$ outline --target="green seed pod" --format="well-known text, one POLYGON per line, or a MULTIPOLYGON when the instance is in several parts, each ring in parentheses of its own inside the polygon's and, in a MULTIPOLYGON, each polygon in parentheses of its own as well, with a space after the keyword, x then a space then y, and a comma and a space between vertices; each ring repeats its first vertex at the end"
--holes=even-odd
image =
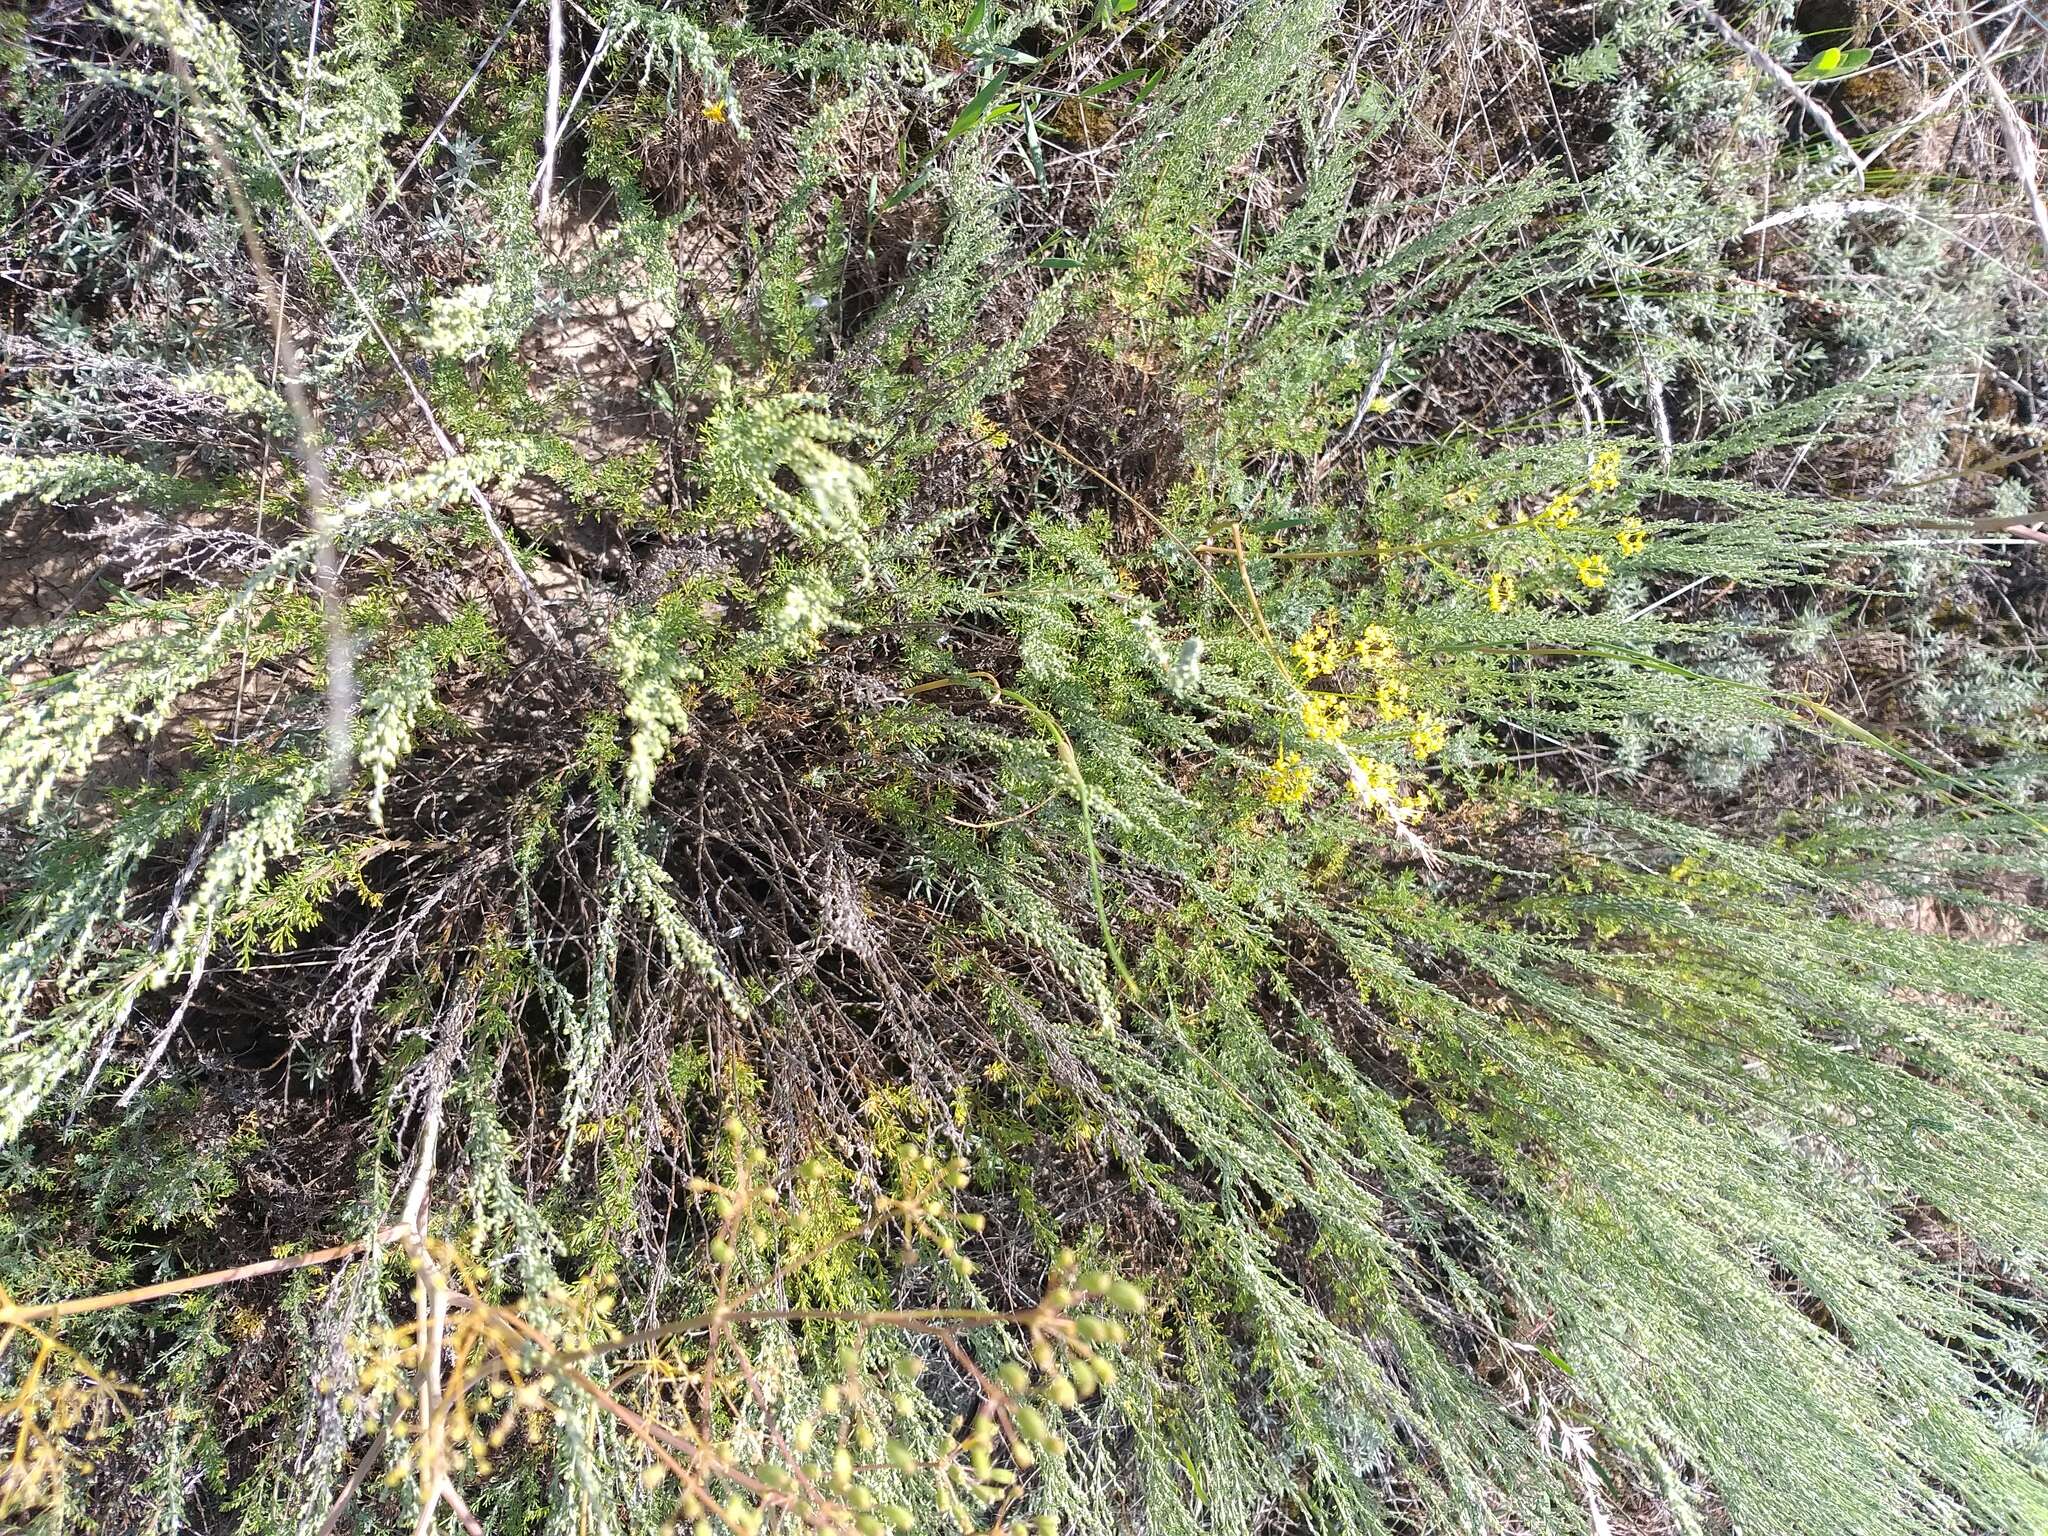
POLYGON ((1030 1378, 1028 1373, 1023 1366, 1015 1362, 1007 1362, 999 1367, 996 1374, 1002 1385, 1011 1393, 1021 1393, 1028 1390, 1030 1378))
POLYGON ((907 1532, 915 1526, 915 1519, 911 1511, 902 1505, 892 1504, 883 1508, 880 1513, 883 1519, 898 1532, 907 1532))
POLYGON ((908 1474, 914 1472, 918 1465, 918 1459, 910 1447, 899 1440, 892 1438, 887 1443, 884 1449, 884 1457, 894 1469, 901 1473, 908 1474))
POLYGON ((1041 1390, 1046 1399, 1061 1409, 1071 1409, 1077 1406, 1079 1395, 1073 1382, 1064 1375, 1055 1375, 1044 1383, 1041 1390))
POLYGON ((1058 1536, 1059 1524, 1057 1517, 1050 1513, 1042 1513, 1036 1517, 1034 1524, 1036 1536, 1058 1536))
POLYGON ((896 1358, 892 1363, 892 1372, 898 1379, 907 1384, 916 1382, 926 1368, 926 1362, 917 1355, 907 1353, 896 1358))
POLYGON ((1079 1280, 1080 1287, 1085 1291, 1098 1296, 1105 1294, 1114 1283, 1114 1277, 1103 1269, 1093 1269, 1084 1273, 1079 1280))
POLYGON ((1012 1415, 1019 1436, 1025 1441, 1041 1445, 1051 1433, 1043 1416, 1029 1403, 1020 1403, 1013 1408, 1012 1415))
POLYGON ((1128 1281, 1117 1281, 1108 1288, 1104 1295, 1109 1304, 1123 1311, 1134 1314, 1144 1312, 1146 1305, 1146 1299, 1142 1289, 1128 1281))

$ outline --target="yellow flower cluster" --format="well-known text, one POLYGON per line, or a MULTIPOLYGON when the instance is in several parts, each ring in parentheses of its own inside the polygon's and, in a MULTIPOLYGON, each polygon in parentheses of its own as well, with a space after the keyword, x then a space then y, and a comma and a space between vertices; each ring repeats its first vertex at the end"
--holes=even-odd
POLYGON ((1390 631, 1377 624, 1368 626, 1354 643, 1355 655, 1363 666, 1376 671, 1392 666, 1399 661, 1399 643, 1390 631))
MULTIPOLYGON (((1367 675, 1373 722, 1380 727, 1407 723, 1407 744, 1418 765, 1445 751, 1452 722, 1412 703, 1410 686, 1397 672, 1403 661, 1399 637, 1380 624, 1368 625, 1357 637, 1346 640, 1331 620, 1317 618, 1289 647, 1299 681, 1310 685, 1354 664, 1367 675)), ((1426 794, 1404 792, 1396 766, 1355 752, 1346 742, 1355 726, 1352 701, 1367 692, 1363 683, 1351 694, 1319 690, 1299 692, 1299 725, 1312 744, 1334 750, 1345 764, 1350 792, 1362 805, 1402 822, 1426 809, 1426 794)), ((1280 747, 1262 779, 1265 803, 1288 809, 1302 805, 1314 788, 1314 771, 1301 754, 1280 747)))
POLYGON ((1542 511, 1533 520, 1538 526, 1562 530, 1570 527, 1580 517, 1579 489, 1573 488, 1561 492, 1551 498, 1542 511))
POLYGON ((1409 687, 1406 683, 1397 678, 1383 677, 1377 683, 1374 690, 1374 708, 1381 721, 1397 722, 1404 718, 1408 712, 1409 687))
POLYGON ((1390 764, 1371 757, 1361 756, 1354 760, 1350 780, 1350 787, 1355 797, 1370 804, 1382 806, 1391 803, 1400 788, 1397 770, 1390 764))
MULTIPOLYGON (((1577 525, 1586 510, 1583 498, 1607 496, 1621 487, 1623 458, 1621 449, 1604 448, 1593 456, 1584 480, 1558 490, 1536 514, 1518 508, 1511 515, 1487 518, 1487 528, 1523 527, 1540 533, 1540 549, 1527 551, 1524 563, 1539 564, 1553 570, 1568 562, 1579 585, 1592 591, 1605 587, 1613 571, 1605 555, 1597 553, 1578 553, 1554 537, 1577 525)), ((1506 613, 1519 599, 1517 576, 1505 567, 1491 572, 1484 587, 1487 604, 1494 613, 1506 613)), ((1640 518, 1630 515, 1609 530, 1621 557, 1637 557, 1647 545, 1650 531, 1640 518)), ((1469 504, 1460 491, 1444 498, 1447 510, 1469 504)), ((1574 538, 1593 534, 1590 527, 1574 538)))
POLYGON ((1391 820, 1408 821, 1427 808, 1427 796, 1420 790, 1404 793, 1395 766, 1367 755, 1352 759, 1348 784, 1352 795, 1362 804, 1391 820))
POLYGON ((1301 679, 1308 683, 1336 672, 1344 663, 1347 651, 1333 628, 1325 621, 1319 620, 1302 633, 1292 644, 1290 651, 1301 679))
POLYGON ((1300 754, 1281 748, 1266 774, 1264 794, 1268 804, 1284 807, 1299 806, 1309 793, 1314 779, 1313 769, 1304 763, 1300 754))
POLYGON ((1622 455, 1618 449, 1607 448, 1595 455, 1588 476, 1588 489, 1596 494, 1608 494, 1619 487, 1622 455))
POLYGON ((1303 695, 1301 707, 1301 718, 1304 729, 1313 742, 1334 744, 1343 740, 1351 726, 1348 704, 1340 696, 1321 692, 1303 695))
POLYGON ((1425 710, 1416 715, 1413 728, 1409 736, 1409 743, 1415 759, 1419 763, 1444 750, 1448 740, 1449 722, 1425 710))

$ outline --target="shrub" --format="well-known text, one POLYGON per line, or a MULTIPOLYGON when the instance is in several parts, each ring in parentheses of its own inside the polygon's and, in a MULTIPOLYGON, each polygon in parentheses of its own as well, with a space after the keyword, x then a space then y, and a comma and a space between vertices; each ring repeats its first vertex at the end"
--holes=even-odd
POLYGON ((2034 66, 2006 39, 1922 41, 1896 16, 1801 83, 1821 43, 1647 1, 1521 19, 1525 49, 1297 2, 1232 11, 923 6, 714 19, 635 3, 549 21, 505 6, 459 37, 433 7, 349 1, 294 34, 267 11, 138 0, 95 22, 58 8, 23 29, 8 185, 27 210, 8 283, 25 318, 0 496, 62 593, 10 629, 0 776, 14 858, 0 971, 0 1411, 15 1442, 0 1509, 49 1529, 889 1530, 2030 1532, 2048 1523, 2039 1338, 2048 1221, 2038 695, 2016 660, 2043 619, 2021 515, 2034 323, 2007 194, 1859 164, 1920 132, 1920 69, 2010 104, 2034 66))

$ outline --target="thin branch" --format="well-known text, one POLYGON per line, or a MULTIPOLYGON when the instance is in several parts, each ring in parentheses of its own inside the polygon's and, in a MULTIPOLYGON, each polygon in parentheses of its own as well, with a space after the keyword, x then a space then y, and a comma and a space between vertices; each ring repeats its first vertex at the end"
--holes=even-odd
POLYGON ((555 162, 559 139, 565 25, 563 0, 549 0, 549 42, 543 151, 540 169, 539 216, 544 222, 550 210, 555 162))
MULTIPOLYGON (((445 458, 453 463, 460 455, 373 308, 313 222, 299 197, 287 187, 291 210, 302 231, 322 255, 386 355, 445 458)), ((524 570, 489 501, 473 478, 464 473, 460 478, 467 495, 479 512, 488 538, 525 604, 520 615, 553 656, 564 648, 563 638, 548 612, 545 602, 524 570)), ((282 172, 266 141, 255 139, 272 170, 283 181, 282 172)))
MULTIPOLYGON (((340 592, 339 565, 329 507, 330 495, 318 421, 304 388, 300 356, 286 320, 284 295, 271 270, 242 183, 203 110, 190 113, 191 124, 214 166, 233 211, 267 311, 274 323, 282 363, 281 382, 295 424, 294 446, 304 480, 308 518, 317 543, 313 581, 322 609, 326 643, 327 681, 325 727, 328 785, 333 792, 345 787, 351 765, 355 698, 353 649, 340 592)), ((198 94, 188 61, 176 48, 169 49, 171 66, 185 94, 196 101, 198 94)))
POLYGON ((1826 136, 1850 162, 1860 187, 1868 163, 1859 155, 1828 112, 1780 62, 1765 50, 1753 43, 1714 10, 1707 0, 1691 0, 1693 9, 1708 20, 1722 37, 1745 54, 1804 109, 1826 136))
POLYGON ((1988 86, 2014 176, 2023 192, 2044 253, 2048 253, 2048 210, 2039 183, 2040 149, 1997 72, 1995 59, 1984 45, 1973 21, 1965 17, 1962 33, 1988 86))
POLYGON ((331 1536, 338 1527, 342 1517, 362 1485, 364 1479, 382 1452, 386 1437, 385 1431, 380 1429, 359 1461, 320 1526, 317 1536, 331 1536))
POLYGON ((488 45, 467 79, 443 113, 434 128, 393 183, 379 209, 389 207, 399 196, 447 127, 524 10, 527 0, 517 0, 495 37, 488 45))
POLYGON ((0 1328, 115 1309, 349 1258, 368 1250, 371 1246, 403 1236, 407 1228, 389 1226, 366 1238, 299 1255, 256 1262, 132 1289, 40 1305, 0 1307, 0 1328))

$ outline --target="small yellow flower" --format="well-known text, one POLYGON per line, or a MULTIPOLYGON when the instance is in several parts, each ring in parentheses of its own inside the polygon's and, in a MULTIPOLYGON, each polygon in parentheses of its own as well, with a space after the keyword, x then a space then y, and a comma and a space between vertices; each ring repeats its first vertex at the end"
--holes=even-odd
POLYGON ((1448 722, 1425 711, 1418 714, 1409 738, 1411 749, 1418 764, 1444 750, 1448 739, 1448 722))
POLYGON ((1265 775, 1264 797, 1268 804, 1284 807, 1297 806, 1306 798, 1312 788, 1313 770, 1302 762, 1301 755, 1280 748, 1265 775))
POLYGON ((1459 487, 1448 493, 1442 499, 1444 509, 1454 511, 1474 505, 1477 499, 1476 489, 1468 485, 1459 487))
POLYGON ((728 111, 724 99, 703 101, 702 114, 704 118, 714 123, 723 123, 727 121, 728 111))
POLYGON ((1341 741, 1350 728, 1349 710, 1345 700, 1335 694, 1315 693, 1304 696, 1301 706, 1301 717, 1304 728, 1311 740, 1332 744, 1341 741))
POLYGON ((1645 525, 1638 517, 1626 517, 1614 535, 1622 555, 1631 557, 1641 553, 1647 542, 1648 533, 1645 525))
POLYGON ((1341 656, 1334 633, 1328 624, 1319 621, 1301 634, 1290 648, 1304 681, 1312 681, 1336 671, 1341 662, 1341 656))
POLYGON ((1597 589, 1604 586, 1609 572, 1609 566, 1603 556, 1596 554, 1583 557, 1576 561, 1576 575, 1581 584, 1590 589, 1597 589))
POLYGON ((1392 410, 1392 402, 1389 397, 1376 395, 1368 402, 1367 409, 1374 414, 1386 414, 1392 410))
POLYGON ((1575 522, 1580 514, 1577 490, 1566 490, 1555 495, 1537 517, 1536 521, 1540 524, 1560 529, 1568 528, 1575 522))
POLYGON ((1354 651, 1357 658, 1368 669, 1377 670, 1392 666, 1399 660, 1399 645, 1394 635, 1382 626, 1375 624, 1367 627, 1354 643, 1354 651))
POLYGON ((1605 494, 1618 488, 1620 481, 1619 471, 1623 456, 1618 449, 1604 449, 1595 456, 1589 473, 1588 488, 1597 494, 1605 494))
POLYGON ((1502 613, 1512 606, 1516 598, 1516 583, 1514 577, 1506 571, 1495 571, 1489 582, 1487 596, 1489 606, 1494 613, 1502 613))
POLYGON ((1357 800, 1380 814, 1396 820, 1405 820, 1409 814, 1407 800, 1402 797, 1402 790, 1397 771, 1392 765, 1370 757, 1359 757, 1352 762, 1349 783, 1350 791, 1357 800))
POLYGON ((1407 684, 1399 679, 1382 678, 1376 686, 1374 704, 1380 721, 1391 723, 1405 719, 1409 713, 1408 699, 1410 691, 1407 684))

